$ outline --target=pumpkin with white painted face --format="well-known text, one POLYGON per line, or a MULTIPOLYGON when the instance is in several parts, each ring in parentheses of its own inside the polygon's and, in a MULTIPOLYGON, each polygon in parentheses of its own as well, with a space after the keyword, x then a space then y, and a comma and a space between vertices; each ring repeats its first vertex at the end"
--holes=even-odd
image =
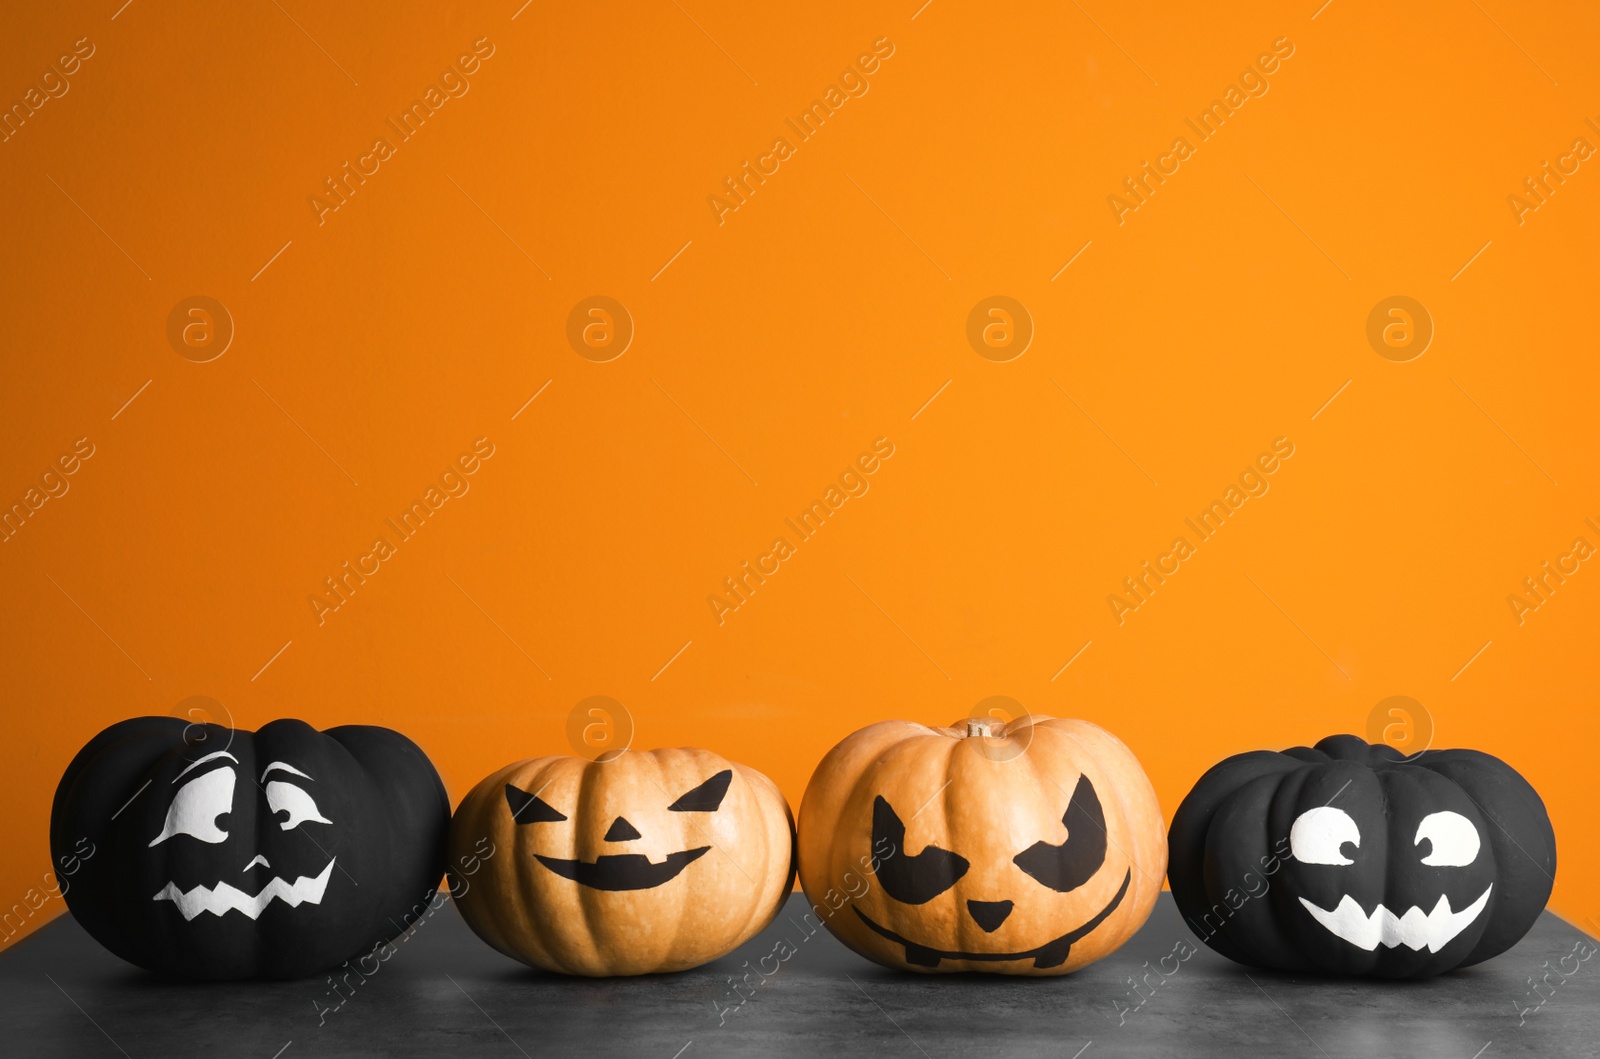
POLYGON ((51 819, 51 852, 62 856, 86 837, 96 852, 72 878, 64 896, 78 923, 114 954, 145 968, 195 979, 286 978, 318 973, 395 936, 425 911, 443 872, 443 842, 449 818, 448 798, 433 765, 414 743, 386 727, 346 726, 319 732, 302 721, 282 718, 254 732, 145 716, 121 722, 100 733, 73 758, 57 789, 51 819))
POLYGON ((1555 837, 1541 799, 1523 777, 1500 759, 1471 749, 1431 750, 1407 757, 1392 748, 1347 735, 1325 738, 1313 748, 1250 752, 1229 758, 1209 770, 1180 804, 1169 833, 1169 878, 1175 900, 1189 925, 1216 951, 1238 962, 1276 970, 1403 978, 1425 977, 1487 960, 1514 945, 1535 923, 1554 885, 1555 837))

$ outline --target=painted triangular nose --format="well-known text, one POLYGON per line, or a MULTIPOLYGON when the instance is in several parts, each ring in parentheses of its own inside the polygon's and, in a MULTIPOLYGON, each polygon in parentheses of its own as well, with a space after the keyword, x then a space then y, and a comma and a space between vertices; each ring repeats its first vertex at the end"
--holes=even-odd
POLYGON ((618 816, 613 822, 604 837, 604 841, 617 842, 637 839, 643 837, 625 818, 618 816))
POLYGON ((975 922, 986 932, 993 932, 1001 926, 1013 909, 1014 905, 1013 901, 986 902, 969 900, 967 904, 968 910, 975 922))

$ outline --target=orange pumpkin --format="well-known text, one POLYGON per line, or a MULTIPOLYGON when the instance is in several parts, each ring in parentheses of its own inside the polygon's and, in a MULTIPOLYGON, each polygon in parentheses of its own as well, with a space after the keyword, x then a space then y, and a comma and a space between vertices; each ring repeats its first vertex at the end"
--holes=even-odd
POLYGON ((1153 787, 1131 751, 1112 734, 1087 721, 1033 716, 1006 723, 971 718, 946 729, 897 720, 874 724, 844 739, 819 764, 802 799, 799 828, 800 879, 814 912, 850 949, 887 967, 927 972, 977 971, 1024 975, 1062 975, 1114 951, 1144 924, 1157 899, 1166 865, 1166 831, 1153 787))
POLYGON ((793 824, 789 807, 775 784, 762 773, 699 748, 625 752, 593 761, 561 755, 512 763, 485 778, 463 799, 450 825, 449 846, 457 908, 474 931, 500 952, 534 966, 578 976, 631 975, 689 969, 728 953, 771 923, 793 885, 793 824))

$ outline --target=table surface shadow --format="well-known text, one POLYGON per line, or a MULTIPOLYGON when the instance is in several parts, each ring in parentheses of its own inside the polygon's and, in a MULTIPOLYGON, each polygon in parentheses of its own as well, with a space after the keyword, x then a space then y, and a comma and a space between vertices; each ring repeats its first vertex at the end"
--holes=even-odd
POLYGON ((733 954, 692 972, 624 979, 578 979, 533 971, 493 951, 474 936, 448 903, 420 922, 367 979, 352 974, 336 994, 327 979, 199 985, 162 979, 125 964, 102 949, 67 914, 0 954, 0 1013, 10 1056, 145 1057, 189 1055, 291 1059, 313 1056, 637 1056, 686 1059, 717 1055, 870 1055, 880 1059, 1018 1055, 1092 1059, 1107 1056, 1449 1057, 1457 1059, 1600 1057, 1600 960, 1580 961, 1574 951, 1591 952, 1587 936, 1548 912, 1513 950, 1479 966, 1421 982, 1322 979, 1245 970, 1197 943, 1165 893, 1146 926, 1118 952, 1067 977, 1032 979, 993 975, 919 975, 889 971, 855 956, 823 930, 807 930, 804 899, 796 893, 773 925, 733 954))

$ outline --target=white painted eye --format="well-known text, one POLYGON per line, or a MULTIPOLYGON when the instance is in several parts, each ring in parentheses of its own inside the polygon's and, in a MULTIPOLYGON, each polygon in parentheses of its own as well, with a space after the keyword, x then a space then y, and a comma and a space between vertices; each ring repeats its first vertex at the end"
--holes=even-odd
POLYGON ((1304 863, 1334 865, 1349 865, 1355 862, 1344 856, 1340 848, 1347 842, 1359 849, 1360 835, 1358 826, 1348 813, 1332 806, 1320 806, 1303 812, 1293 823, 1290 836, 1292 854, 1296 860, 1304 863))
POLYGON ((1457 812, 1443 811, 1427 815, 1421 820, 1413 844, 1420 844, 1425 838, 1431 842, 1431 851, 1421 860, 1422 864, 1432 866, 1467 866, 1477 858, 1481 843, 1477 830, 1470 820, 1457 812))
POLYGON ((305 822, 332 823, 321 815, 317 805, 309 794, 298 786, 283 781, 270 781, 265 786, 267 800, 274 815, 287 812, 287 819, 280 823, 281 829, 287 831, 305 822))
POLYGON ((152 847, 175 835, 184 834, 210 844, 223 843, 229 833, 215 825, 218 815, 230 812, 235 786, 235 771, 231 768, 218 768, 191 779, 180 787, 168 811, 161 833, 148 844, 152 847))

